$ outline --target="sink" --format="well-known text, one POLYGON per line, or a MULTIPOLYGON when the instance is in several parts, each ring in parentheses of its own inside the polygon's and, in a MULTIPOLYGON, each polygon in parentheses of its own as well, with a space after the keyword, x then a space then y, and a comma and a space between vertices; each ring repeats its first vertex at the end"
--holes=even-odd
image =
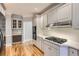
POLYGON ((62 44, 66 42, 67 42, 67 40, 62 38, 54 37, 46 37, 45 39, 52 41, 57 43, 62 44))

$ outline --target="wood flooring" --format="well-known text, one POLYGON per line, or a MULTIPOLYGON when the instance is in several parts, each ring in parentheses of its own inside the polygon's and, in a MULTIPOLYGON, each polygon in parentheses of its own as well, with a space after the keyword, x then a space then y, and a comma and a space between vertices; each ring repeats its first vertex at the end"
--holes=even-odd
POLYGON ((26 44, 18 43, 14 43, 16 44, 11 45, 13 46, 5 47, 5 50, 2 50, 6 52, 5 53, 1 55, 8 56, 43 56, 45 54, 37 48, 37 47, 32 44, 26 44))

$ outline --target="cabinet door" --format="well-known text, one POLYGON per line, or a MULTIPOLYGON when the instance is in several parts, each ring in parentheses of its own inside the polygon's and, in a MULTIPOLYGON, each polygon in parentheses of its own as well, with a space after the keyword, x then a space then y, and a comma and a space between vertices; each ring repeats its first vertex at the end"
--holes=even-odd
POLYGON ((12 28, 22 28, 22 20, 12 20, 12 28))
POLYGON ((63 5, 59 7, 58 6, 57 15, 58 21, 59 21, 71 20, 71 4, 65 4, 63 5))
POLYGON ((36 18, 36 23, 37 29, 37 33, 42 33, 42 29, 41 31, 42 28, 42 23, 43 25, 42 21, 43 23, 43 18, 39 15, 37 15, 36 18))
POLYGON ((47 56, 59 56, 59 46, 57 45, 55 45, 49 42, 44 41, 44 55, 47 56))
POLYGON ((58 45, 52 44, 51 43, 52 47, 51 45, 51 50, 50 55, 53 56, 59 56, 59 51, 60 47, 58 45))
POLYGON ((18 28, 22 28, 22 21, 20 20, 18 20, 18 28))
POLYGON ((12 28, 17 28, 17 20, 12 20, 12 28))
POLYGON ((73 18, 72 24, 73 28, 79 28, 79 3, 73 3, 73 13, 72 20, 73 18))
POLYGON ((51 23, 57 22, 57 9, 55 9, 53 10, 48 13, 48 24, 52 24, 51 23))
POLYGON ((69 48, 69 56, 78 56, 78 54, 77 50, 73 48, 69 48))
POLYGON ((47 21, 47 14, 44 14, 43 17, 43 29, 46 29, 47 21))
POLYGON ((44 56, 50 56, 50 49, 51 49, 49 45, 45 44, 44 45, 44 56))
POLYGON ((44 51, 44 47, 43 44, 44 46, 43 39, 44 38, 38 37, 37 37, 37 47, 43 51, 44 51))
POLYGON ((41 48, 41 40, 38 36, 37 38, 37 45, 40 50, 41 48))

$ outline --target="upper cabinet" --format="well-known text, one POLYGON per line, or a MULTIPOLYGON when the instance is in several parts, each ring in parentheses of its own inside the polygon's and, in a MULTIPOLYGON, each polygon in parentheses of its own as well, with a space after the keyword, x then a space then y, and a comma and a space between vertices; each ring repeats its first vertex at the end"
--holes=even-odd
POLYGON ((71 20, 71 4, 65 4, 59 7, 58 8, 56 14, 57 12, 57 17, 58 21, 63 20, 61 21, 71 20))
POLYGON ((12 28, 14 29, 18 29, 16 28, 21 29, 22 27, 22 20, 18 20, 16 19, 17 20, 13 19, 12 22, 12 28))
POLYGON ((15 29, 22 29, 22 18, 23 20, 22 16, 14 15, 13 13, 12 18, 12 28, 15 29))
POLYGON ((71 20, 71 4, 60 4, 55 7, 57 8, 52 9, 48 14, 48 24, 59 22, 70 20, 71 20))
POLYGON ((57 9, 54 9, 48 13, 48 24, 49 24, 53 23, 57 21, 57 9))
POLYGON ((43 29, 46 29, 46 26, 48 22, 47 18, 47 14, 44 14, 42 15, 43 17, 42 21, 43 19, 43 29))
POLYGON ((77 28, 78 30, 79 26, 79 3, 73 3, 72 7, 73 5, 72 10, 73 8, 72 20, 73 20, 72 23, 73 28, 77 28))
POLYGON ((45 29, 46 29, 46 27, 49 27, 51 25, 53 27, 59 27, 57 28, 61 27, 60 28, 64 27, 69 28, 75 28, 76 29, 77 28, 78 30, 79 26, 79 3, 66 3, 68 4, 64 3, 60 3, 62 4, 59 4, 53 7, 49 10, 41 15, 39 16, 41 17, 37 17, 38 20, 37 25, 38 23, 38 28, 45 29), (47 26, 46 26, 46 25, 47 25, 47 26))

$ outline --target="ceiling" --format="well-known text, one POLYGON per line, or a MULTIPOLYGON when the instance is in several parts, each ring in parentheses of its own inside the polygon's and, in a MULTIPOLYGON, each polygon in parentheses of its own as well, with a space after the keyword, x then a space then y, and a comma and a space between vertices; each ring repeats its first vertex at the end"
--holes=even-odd
POLYGON ((32 17, 34 15, 32 14, 39 13, 44 10, 44 9, 50 5, 52 4, 48 3, 6 3, 4 4, 5 6, 7 11, 11 12, 15 14, 19 14, 22 15, 26 17, 32 17))

